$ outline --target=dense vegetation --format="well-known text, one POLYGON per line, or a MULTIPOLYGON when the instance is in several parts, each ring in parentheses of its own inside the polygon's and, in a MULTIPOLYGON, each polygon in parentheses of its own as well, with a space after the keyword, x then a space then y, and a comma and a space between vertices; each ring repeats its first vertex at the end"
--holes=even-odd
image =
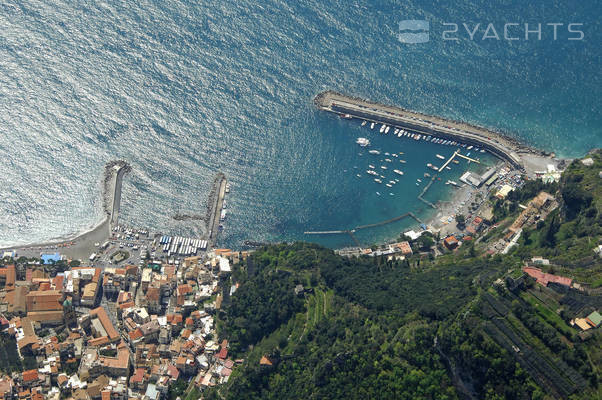
POLYGON ((224 317, 224 323, 220 325, 222 334, 231 341, 230 350, 235 353, 251 344, 255 343, 278 328, 281 324, 286 322, 296 312, 302 311, 303 302, 295 296, 293 291, 295 284, 290 273, 270 268, 262 268, 259 272, 235 293, 235 298, 224 317))
POLYGON ((587 399, 600 397, 599 373, 602 362, 600 330, 581 337, 568 323, 570 319, 584 315, 602 304, 600 295, 571 289, 541 287, 531 280, 511 290, 506 287, 504 278, 521 278, 523 261, 534 256, 549 257, 553 262, 545 271, 561 273, 587 283, 594 289, 602 277, 600 259, 593 252, 601 236, 602 184, 597 172, 602 170, 600 154, 596 152, 594 167, 585 167, 578 161, 571 164, 559 184, 529 183, 512 194, 507 202, 496 202, 495 209, 502 230, 520 211, 517 206, 527 202, 543 189, 556 196, 561 206, 535 227, 526 231, 517 248, 505 256, 484 254, 489 236, 461 248, 458 252, 433 259, 416 255, 409 260, 391 261, 383 257, 342 258, 327 249, 311 244, 274 245, 262 248, 246 261, 234 267, 232 281, 241 285, 220 313, 218 324, 220 339, 227 338, 235 357, 245 357, 244 365, 235 369, 226 386, 207 391, 207 399, 280 399, 284 398, 333 399, 389 398, 394 399, 550 399, 554 398, 587 399))
POLYGON ((0 334, 0 371, 7 373, 18 371, 22 371, 23 367, 17 351, 16 340, 8 335, 0 334))

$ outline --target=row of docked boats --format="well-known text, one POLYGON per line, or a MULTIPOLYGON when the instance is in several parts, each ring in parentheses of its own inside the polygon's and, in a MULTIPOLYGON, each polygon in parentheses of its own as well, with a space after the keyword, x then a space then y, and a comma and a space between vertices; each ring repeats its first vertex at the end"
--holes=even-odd
MULTIPOLYGON (((394 128, 393 135, 400 137, 405 137, 413 139, 417 141, 421 140, 426 141, 437 144, 448 145, 453 146, 457 146, 471 150, 474 148, 475 153, 477 151, 484 153, 486 149, 480 149, 471 145, 469 145, 452 140, 440 138, 430 135, 415 133, 406 130, 402 128, 394 128)), ((382 123, 378 131, 382 134, 388 134, 392 127, 382 123)), ((377 123, 371 121, 370 128, 372 130, 376 127, 377 123)), ((364 126, 368 123, 365 119, 360 126, 364 126)), ((360 139, 368 140, 364 138, 357 138, 360 139)), ((359 143, 359 141, 358 144, 363 145, 359 143)))

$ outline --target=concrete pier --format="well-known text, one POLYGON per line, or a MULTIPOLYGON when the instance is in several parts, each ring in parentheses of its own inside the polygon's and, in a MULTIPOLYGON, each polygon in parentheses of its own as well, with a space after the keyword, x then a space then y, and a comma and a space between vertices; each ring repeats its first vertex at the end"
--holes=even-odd
POLYGON ((418 134, 429 135, 473 145, 487 150, 498 158, 508 162, 516 168, 524 170, 523 162, 517 151, 534 152, 529 148, 511 139, 496 132, 464 123, 444 119, 403 109, 399 107, 380 104, 326 90, 315 97, 314 102, 319 109, 343 116, 360 119, 381 124, 385 124, 394 127, 406 129, 418 134))
MULTIPOLYGON (((424 195, 428 190, 434 182, 437 177, 437 175, 436 175, 431 178, 430 182, 426 185, 422 191, 417 197, 418 199, 431 207, 435 209, 437 208, 433 203, 423 198, 424 195)), ((444 167, 440 168, 443 169, 443 168, 444 167)))
POLYGON ((208 200, 208 212, 206 217, 207 231, 207 236, 211 247, 214 247, 216 242, 219 229, 220 218, 224 200, 227 181, 226 176, 221 172, 216 175, 213 187, 208 200))
POLYGON ((118 224, 118 220, 120 207, 121 195, 122 183, 124 174, 130 170, 129 165, 125 164, 117 164, 113 166, 113 188, 112 199, 109 201, 113 204, 111 205, 110 220, 110 229, 118 224))
POLYGON ((414 214, 412 212, 408 212, 396 217, 383 221, 371 224, 359 226, 351 230, 341 230, 319 231, 307 231, 303 234, 312 235, 317 235, 340 234, 348 234, 357 246, 361 247, 359 242, 354 234, 359 230, 372 228, 381 226, 398 221, 407 217, 411 217, 419 223, 421 224, 424 222, 414 214))

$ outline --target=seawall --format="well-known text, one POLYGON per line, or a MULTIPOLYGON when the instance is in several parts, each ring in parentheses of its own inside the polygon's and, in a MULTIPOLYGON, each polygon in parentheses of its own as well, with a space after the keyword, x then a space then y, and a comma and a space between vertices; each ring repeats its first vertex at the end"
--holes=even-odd
POLYGON ((513 139, 496 132, 480 127, 461 122, 448 120, 441 118, 411 111, 395 106, 390 106, 373 102, 359 98, 345 95, 332 91, 325 91, 315 96, 314 103, 319 109, 340 115, 388 125, 409 130, 415 133, 434 136, 440 138, 452 140, 486 149, 492 154, 519 169, 524 170, 525 166, 520 154, 525 153, 543 155, 543 153, 520 143, 513 139))

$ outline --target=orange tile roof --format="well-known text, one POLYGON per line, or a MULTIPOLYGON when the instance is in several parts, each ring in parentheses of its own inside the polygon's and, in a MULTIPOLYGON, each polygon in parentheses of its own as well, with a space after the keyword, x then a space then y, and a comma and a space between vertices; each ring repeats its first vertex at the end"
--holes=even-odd
POLYGON ((29 290, 26 286, 18 286, 13 290, 8 292, 5 297, 5 300, 8 304, 8 312, 26 312, 26 296, 29 290))
POLYGON ((30 292, 26 295, 26 299, 27 311, 55 311, 62 310, 62 303, 61 305, 62 293, 57 290, 46 290, 44 291, 34 291, 30 292))
POLYGON ((572 279, 565 277, 555 275, 542 272, 539 268, 529 267, 524 267, 522 270, 537 280, 539 284, 546 286, 549 282, 561 284, 567 286, 571 286, 572 282, 572 279))
POLYGON ((217 357, 223 360, 227 358, 228 353, 228 349, 226 347, 222 347, 217 355, 217 357))
POLYGON ((142 368, 137 368, 135 371, 135 372, 130 379, 130 383, 142 383, 142 382, 144 378, 145 370, 142 368))
POLYGON ((185 356, 181 355, 177 357, 176 364, 177 365, 185 365, 187 360, 187 358, 185 356))
POLYGON ((102 337, 90 339, 88 342, 88 345, 91 346, 101 346, 109 343, 109 338, 105 336, 102 336, 102 337))
POLYGON ((136 304, 132 301, 128 301, 130 302, 124 302, 126 303, 119 304, 119 308, 123 310, 124 309, 132 307, 136 306, 134 305, 136 304))
POLYGON ((38 340, 37 336, 33 335, 29 336, 26 336, 16 342, 19 349, 23 349, 25 347, 29 345, 32 345, 37 344, 38 340))
POLYGON ((117 357, 100 357, 99 360, 101 363, 103 365, 110 368, 114 368, 127 369, 129 365, 129 352, 127 347, 122 346, 118 346, 118 352, 117 357))
POLYGON ((140 328, 138 328, 135 330, 128 333, 130 334, 128 334, 131 340, 136 340, 142 337, 143 337, 143 333, 140 328))
POLYGON ((114 327, 107 314, 103 307, 99 307, 90 311, 90 315, 95 315, 100 321, 108 335, 111 340, 113 340, 119 337, 119 333, 117 331, 114 327))
POLYGON ((57 381, 60 386, 61 386, 66 382, 68 381, 67 375, 61 374, 57 377, 57 381))
POLYGON ((28 382, 32 381, 37 380, 39 376, 38 373, 37 369, 31 369, 33 370, 28 370, 23 372, 22 374, 23 380, 24 382, 28 382))
POLYGON ((192 292, 192 287, 188 284, 182 284, 177 287, 177 291, 179 295, 184 295, 189 293, 192 292))
POLYGON ((159 288, 153 287, 149 287, 147 291, 146 296, 147 300, 151 302, 156 302, 159 300, 160 294, 159 288))
POLYGON ((57 311, 38 311, 28 312, 27 317, 36 322, 59 322, 63 320, 63 310, 57 311))
POLYGON ((5 277, 5 289, 7 290, 11 290, 13 289, 15 284, 16 276, 15 266, 13 265, 8 265, 4 268, 0 268, 0 275, 6 276, 5 277))
POLYGON ((215 256, 216 255, 221 255, 225 254, 230 253, 233 251, 230 249, 214 249, 215 256))

